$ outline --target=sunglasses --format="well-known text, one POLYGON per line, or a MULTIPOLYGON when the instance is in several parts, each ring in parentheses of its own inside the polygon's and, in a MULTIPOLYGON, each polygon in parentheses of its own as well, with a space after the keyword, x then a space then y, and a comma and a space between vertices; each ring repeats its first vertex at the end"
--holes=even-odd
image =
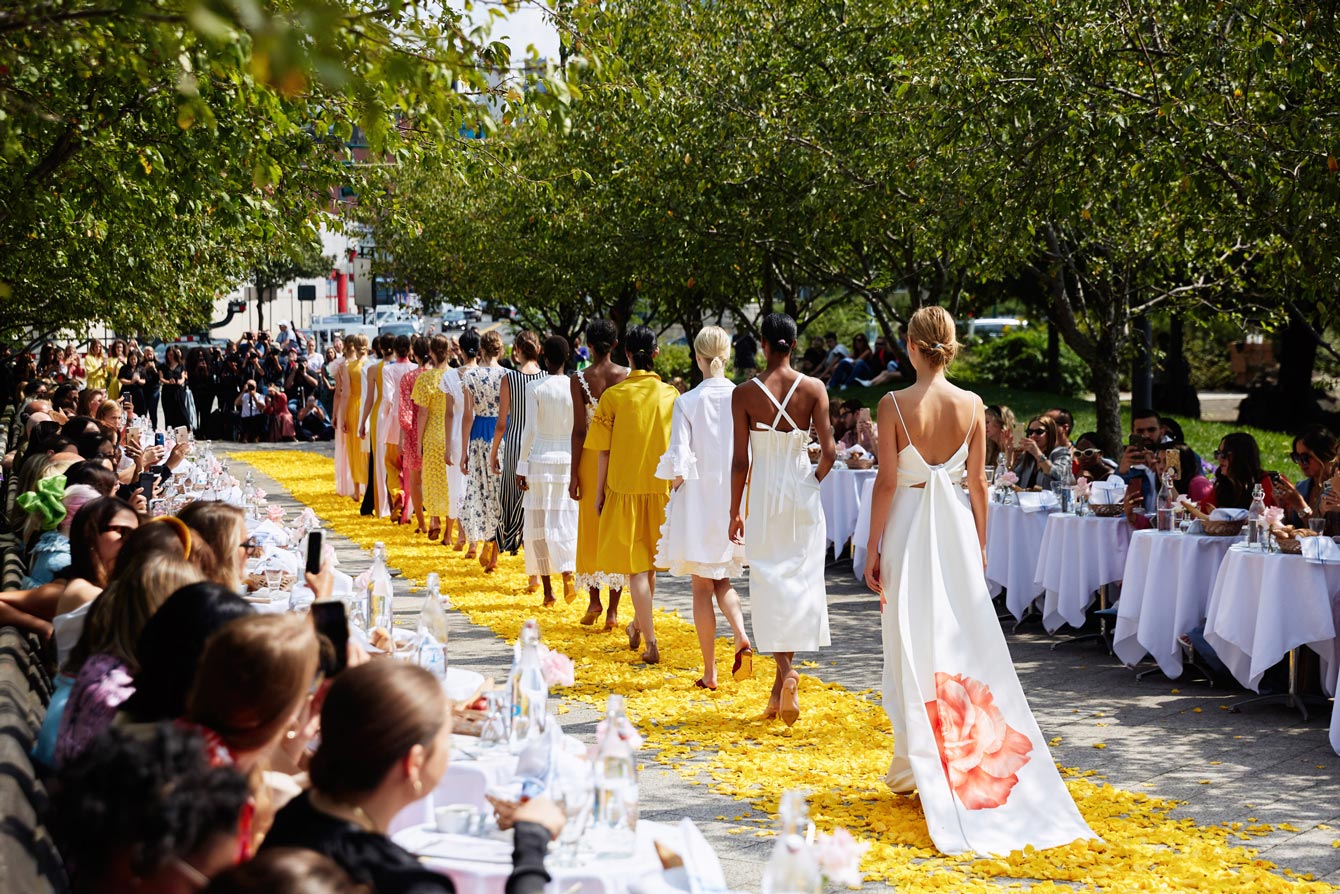
POLYGON ((1290 456, 1291 461, 1296 464, 1301 465, 1305 462, 1317 461, 1317 458, 1312 453, 1292 453, 1290 456))
POLYGON ((1030 437, 1047 435, 1046 429, 1042 428, 1030 428, 1026 430, 1026 435, 1030 437))
POLYGON ((1224 450, 1215 450, 1213 455, 1215 460, 1226 458, 1231 456, 1231 452, 1224 450))
POLYGON ((103 528, 103 533, 117 533, 123 537, 125 537, 136 530, 138 526, 134 525, 124 525, 110 524, 103 528))
POLYGON ((256 550, 259 544, 255 537, 251 537, 239 544, 239 547, 250 552, 256 550))
POLYGON ((1103 455, 1103 451, 1099 448, 1086 448, 1088 449, 1077 450, 1076 454, 1081 457, 1088 458, 1100 457, 1103 455))

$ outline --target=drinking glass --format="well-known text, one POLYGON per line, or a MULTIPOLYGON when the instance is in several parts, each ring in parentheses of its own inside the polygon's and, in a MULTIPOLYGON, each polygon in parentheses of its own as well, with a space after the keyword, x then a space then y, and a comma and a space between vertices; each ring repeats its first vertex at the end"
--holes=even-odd
POLYGON ((988 466, 985 471, 987 481, 989 486, 994 483, 995 473, 995 468, 988 466))
POLYGON ((1324 517, 1318 518, 1308 518, 1308 526, 1310 530, 1318 535, 1324 535, 1327 525, 1327 521, 1324 517))
POLYGON ((556 780, 553 793, 556 801, 564 810, 566 821, 558 839, 558 865, 570 867, 578 865, 582 838, 593 814, 594 796, 591 779, 586 774, 574 774, 569 776, 561 776, 556 780))
POLYGON ((504 713, 505 707, 501 692, 491 691, 485 694, 486 702, 485 716, 480 733, 480 746, 486 748, 494 748, 507 745, 508 739, 507 725, 504 713))
POLYGON ((272 567, 267 567, 264 571, 264 577, 267 589, 276 590, 282 586, 283 572, 282 568, 272 567))

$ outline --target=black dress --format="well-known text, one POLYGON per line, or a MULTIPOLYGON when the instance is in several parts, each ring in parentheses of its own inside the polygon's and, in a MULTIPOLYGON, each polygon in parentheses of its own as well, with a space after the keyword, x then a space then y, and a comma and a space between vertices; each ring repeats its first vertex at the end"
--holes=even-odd
MULTIPOLYGON (((455 894, 454 886, 449 877, 424 867, 415 856, 381 834, 367 831, 350 822, 314 809, 306 792, 288 803, 278 814, 262 845, 262 850, 277 847, 294 847, 316 851, 336 862, 358 882, 371 885, 378 894, 455 894)), ((544 827, 531 823, 521 823, 516 826, 512 873, 506 883, 505 894, 539 894, 550 880, 542 862, 550 836, 544 827)))
POLYGON ((185 376, 185 367, 168 365, 162 369, 162 404, 165 426, 170 429, 189 425, 186 395, 185 376))

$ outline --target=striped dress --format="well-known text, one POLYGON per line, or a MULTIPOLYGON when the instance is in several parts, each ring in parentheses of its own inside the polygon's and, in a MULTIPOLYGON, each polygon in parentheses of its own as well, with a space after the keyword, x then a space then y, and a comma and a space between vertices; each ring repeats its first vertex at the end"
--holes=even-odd
POLYGON ((510 404, 505 435, 501 450, 501 511, 498 528, 497 541, 499 550, 515 555, 522 545, 524 521, 523 492, 517 487, 516 472, 526 420, 525 415, 525 396, 527 383, 548 377, 548 373, 543 371, 527 375, 516 370, 510 370, 506 373, 510 394, 510 404))

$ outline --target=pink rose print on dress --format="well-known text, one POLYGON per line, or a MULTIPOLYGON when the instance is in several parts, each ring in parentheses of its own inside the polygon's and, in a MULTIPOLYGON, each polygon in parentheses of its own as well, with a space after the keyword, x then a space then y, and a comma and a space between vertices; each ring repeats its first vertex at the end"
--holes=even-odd
POLYGON ((988 809, 1004 805, 1018 780, 1017 773, 1028 761, 1033 746, 1027 737, 1007 724, 987 685, 968 676, 935 673, 936 700, 925 703, 947 779, 955 795, 969 810, 988 809))

